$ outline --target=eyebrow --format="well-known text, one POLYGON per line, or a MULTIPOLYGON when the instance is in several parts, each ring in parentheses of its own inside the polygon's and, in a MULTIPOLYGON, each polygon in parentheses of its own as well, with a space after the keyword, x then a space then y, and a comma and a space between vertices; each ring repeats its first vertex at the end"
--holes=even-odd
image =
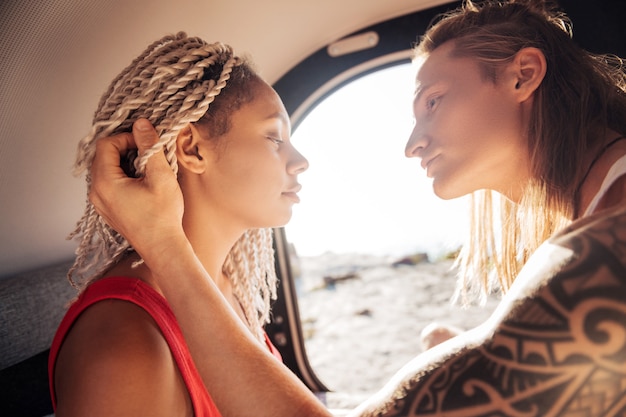
POLYGON ((414 96, 414 102, 418 101, 425 91, 429 89, 433 84, 429 84, 425 85, 420 83, 421 84, 417 84, 415 89, 414 96))
POLYGON ((278 119, 282 120, 285 124, 290 125, 290 120, 288 116, 283 112, 282 111, 278 111, 268 115, 265 119, 267 120, 272 119, 278 119))

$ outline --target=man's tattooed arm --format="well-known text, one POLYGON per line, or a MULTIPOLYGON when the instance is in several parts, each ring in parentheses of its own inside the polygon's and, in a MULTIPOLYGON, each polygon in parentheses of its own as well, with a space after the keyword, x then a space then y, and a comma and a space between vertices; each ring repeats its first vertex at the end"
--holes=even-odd
POLYGON ((578 222, 542 246, 527 264, 489 322, 465 336, 459 337, 421 355, 411 364, 407 365, 378 396, 360 407, 354 414, 362 416, 434 416, 459 417, 484 416, 539 417, 562 416, 626 416, 626 210, 622 210, 578 222))

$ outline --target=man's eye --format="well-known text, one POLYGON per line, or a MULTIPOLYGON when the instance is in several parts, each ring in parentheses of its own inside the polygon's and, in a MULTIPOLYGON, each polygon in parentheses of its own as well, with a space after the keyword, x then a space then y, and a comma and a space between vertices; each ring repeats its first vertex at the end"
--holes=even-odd
POLYGON ((428 99, 426 103, 426 107, 428 110, 432 110, 437 105, 440 100, 440 97, 438 96, 434 97, 432 97, 428 99))

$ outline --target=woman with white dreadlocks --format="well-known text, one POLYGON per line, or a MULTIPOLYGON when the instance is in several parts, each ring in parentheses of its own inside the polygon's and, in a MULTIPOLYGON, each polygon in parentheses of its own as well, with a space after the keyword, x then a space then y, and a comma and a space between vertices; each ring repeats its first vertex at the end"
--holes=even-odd
MULTIPOLYGON (((210 44, 180 32, 174 36, 167 36, 152 44, 113 81, 99 103, 90 133, 80 141, 75 168, 77 173, 90 169, 99 138, 131 131, 135 127, 148 122, 155 126, 160 138, 157 144, 145 152, 126 154, 121 163, 127 174, 142 179, 150 156, 163 151, 180 188, 184 202, 182 226, 198 259, 250 335, 270 353, 281 358, 262 328, 268 320, 276 284, 271 228, 284 225, 290 218, 293 204, 298 202, 298 175, 308 168, 308 162, 290 143, 290 122, 282 102, 273 89, 256 74, 249 63, 234 54, 229 46, 219 43, 210 44)), ((79 239, 76 260, 68 275, 71 283, 79 290, 78 298, 70 307, 58 330, 52 345, 49 366, 51 394, 57 416, 93 416, 136 415, 165 416, 218 416, 217 398, 206 389, 221 381, 203 381, 201 368, 213 363, 195 363, 177 321, 152 272, 127 240, 101 218, 90 202, 71 237, 79 239)), ((208 332, 204 343, 222 344, 208 332)), ((150 228, 151 219, 145 218, 146 228, 150 228)), ((87 175, 88 193, 92 177, 87 175)), ((168 262, 178 262, 173 254, 168 262)))

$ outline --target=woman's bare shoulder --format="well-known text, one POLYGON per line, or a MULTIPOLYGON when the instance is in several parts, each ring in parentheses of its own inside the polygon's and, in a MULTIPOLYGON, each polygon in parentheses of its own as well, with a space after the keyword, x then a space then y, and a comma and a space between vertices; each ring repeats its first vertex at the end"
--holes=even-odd
POLYGON ((55 370, 55 386, 58 404, 57 415, 75 416, 82 415, 100 416, 121 415, 192 415, 188 395, 165 339, 153 319, 140 307, 129 302, 118 300, 105 300, 92 305, 81 314, 68 334, 59 353, 55 370))

